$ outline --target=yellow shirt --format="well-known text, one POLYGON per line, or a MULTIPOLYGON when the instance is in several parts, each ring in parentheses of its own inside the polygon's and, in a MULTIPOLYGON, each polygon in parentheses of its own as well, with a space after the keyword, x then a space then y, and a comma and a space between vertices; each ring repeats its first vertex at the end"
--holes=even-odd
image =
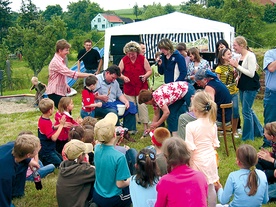
POLYGON ((220 80, 225 84, 229 91, 231 95, 237 93, 238 91, 238 87, 237 89, 234 75, 234 68, 232 66, 228 65, 220 65, 215 69, 215 73, 219 74, 220 76, 220 80))

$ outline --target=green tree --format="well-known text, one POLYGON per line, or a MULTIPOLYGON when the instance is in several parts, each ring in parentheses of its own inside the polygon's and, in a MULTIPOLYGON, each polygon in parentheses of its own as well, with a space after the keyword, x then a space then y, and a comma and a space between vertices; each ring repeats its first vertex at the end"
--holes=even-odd
POLYGON ((207 3, 208 4, 207 7, 223 8, 222 7, 224 3, 224 0, 208 0, 207 3))
POLYGON ((8 5, 12 3, 8 0, 0 0, 0 43, 1 43, 3 38, 7 35, 8 29, 8 27, 12 26, 12 20, 11 9, 8 5))
POLYGON ((37 8, 35 4, 32 3, 32 0, 26 0, 26 3, 25 0, 22 0, 22 4, 20 10, 21 12, 18 19, 19 21, 20 26, 24 27, 24 28, 32 26, 30 25, 30 21, 31 22, 38 19, 39 17, 39 13, 37 8))
POLYGON ((172 13, 176 11, 176 9, 169 3, 165 5, 164 9, 166 14, 172 13))
POLYGON ((151 4, 153 5, 149 5, 147 6, 145 11, 142 16, 144 20, 145 19, 148 19, 153 17, 160 16, 166 14, 164 8, 165 7, 162 7, 160 3, 156 4, 156 3, 151 4))
POLYGON ((52 16, 56 15, 57 16, 61 16, 63 12, 62 8, 61 6, 57 4, 57 5, 52 6, 52 5, 46 7, 46 9, 42 14, 42 15, 45 19, 46 20, 50 20, 52 16))
POLYGON ((234 27, 236 32, 238 35, 242 35, 252 40, 257 37, 259 32, 262 31, 263 24, 262 19, 264 12, 263 7, 255 3, 253 3, 249 0, 225 0, 224 5, 222 9, 222 13, 220 14, 224 14, 222 18, 224 22, 228 22, 230 24, 234 27))
POLYGON ((55 52, 55 44, 58 39, 60 39, 66 35, 66 24, 62 21, 60 17, 54 16, 51 20, 46 22, 42 17, 37 20, 34 20, 29 23, 33 26, 25 28, 19 26, 15 27, 9 29, 9 33, 6 41, 7 45, 14 43, 18 45, 22 45, 22 51, 24 55, 24 59, 27 61, 28 65, 33 71, 35 76, 37 76, 44 66, 49 64, 50 60, 55 52), (21 35, 19 40, 17 34, 21 34, 21 35))
POLYGON ((81 0, 81 1, 70 3, 67 8, 68 8, 68 12, 65 12, 64 17, 64 21, 65 21, 67 25, 69 30, 73 30, 78 29, 87 32, 91 30, 91 20, 99 13, 103 12, 103 8, 102 10, 97 3, 91 3, 90 0, 81 0))
POLYGON ((142 13, 137 4, 136 2, 135 5, 133 7, 133 13, 136 17, 136 20, 138 16, 142 14, 140 13, 142 13))
POLYGON ((276 22, 276 5, 273 6, 269 4, 265 5, 265 8, 263 20, 268 23, 271 23, 276 22))

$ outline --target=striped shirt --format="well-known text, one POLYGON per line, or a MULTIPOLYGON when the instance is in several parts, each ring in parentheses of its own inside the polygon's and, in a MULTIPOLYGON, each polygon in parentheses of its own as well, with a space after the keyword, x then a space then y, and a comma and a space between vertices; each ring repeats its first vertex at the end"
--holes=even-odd
POLYGON ((48 84, 46 92, 48 94, 56 94, 61 96, 65 96, 67 91, 67 87, 69 87, 67 83, 67 81, 66 77, 70 77, 76 79, 77 79, 77 75, 76 71, 72 71, 67 67, 63 58, 57 54, 55 52, 55 54, 49 65, 49 75, 48 84))

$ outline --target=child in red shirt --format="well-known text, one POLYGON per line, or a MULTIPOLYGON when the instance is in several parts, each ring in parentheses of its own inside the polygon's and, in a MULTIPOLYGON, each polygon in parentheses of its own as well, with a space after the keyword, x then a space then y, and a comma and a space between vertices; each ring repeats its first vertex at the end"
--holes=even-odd
POLYGON ((95 97, 93 91, 96 87, 97 82, 98 80, 96 76, 92 76, 92 75, 85 79, 85 83, 86 85, 83 90, 82 93, 82 108, 80 112, 81 117, 83 118, 88 116, 95 117, 95 110, 94 112, 95 107, 100 107, 102 106, 102 102, 94 103, 95 97))
POLYGON ((56 149, 61 155, 62 150, 64 146, 68 141, 68 136, 70 128, 70 127, 74 126, 78 126, 80 121, 78 120, 74 120, 72 116, 71 117, 71 112, 74 106, 73 101, 70 97, 62 97, 59 102, 58 106, 58 110, 55 115, 55 126, 59 124, 59 121, 62 116, 65 116, 66 122, 68 125, 68 126, 63 128, 57 139, 56 144, 56 149))

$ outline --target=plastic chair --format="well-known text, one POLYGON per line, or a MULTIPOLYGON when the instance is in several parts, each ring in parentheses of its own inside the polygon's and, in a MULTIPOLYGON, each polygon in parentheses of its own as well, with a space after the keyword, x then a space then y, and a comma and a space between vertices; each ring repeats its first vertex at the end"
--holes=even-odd
POLYGON ((234 137, 232 130, 232 118, 230 123, 226 123, 225 120, 225 110, 229 108, 232 108, 233 103, 229 103, 227 104, 221 104, 220 107, 222 110, 222 125, 220 126, 218 126, 218 132, 223 132, 223 136, 224 140, 225 148, 227 156, 229 156, 229 154, 227 142, 227 137, 226 137, 228 132, 232 133, 231 134, 233 146, 236 152, 235 140, 234 137))

